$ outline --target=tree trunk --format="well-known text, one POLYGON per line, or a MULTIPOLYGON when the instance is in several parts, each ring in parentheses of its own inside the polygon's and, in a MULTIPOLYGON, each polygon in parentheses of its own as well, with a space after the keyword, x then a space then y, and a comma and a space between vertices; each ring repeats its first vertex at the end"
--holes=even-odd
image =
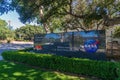
MULTIPOLYGON (((43 21, 44 17, 44 14, 42 9, 43 9, 41 5, 39 8, 39 11, 40 17, 43 21)), ((43 22, 43 26, 45 30, 46 34, 47 32, 48 34, 49 30, 47 23, 43 22)))

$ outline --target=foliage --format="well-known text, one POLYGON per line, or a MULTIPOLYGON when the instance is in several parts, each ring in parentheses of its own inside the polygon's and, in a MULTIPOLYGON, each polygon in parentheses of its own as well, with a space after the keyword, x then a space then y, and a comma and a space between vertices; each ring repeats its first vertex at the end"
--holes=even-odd
POLYGON ((120 38, 120 26, 119 26, 115 28, 115 32, 114 32, 113 36, 117 38, 120 38))
POLYGON ((12 2, 9 0, 0 0, 0 15, 5 14, 3 13, 8 13, 9 11, 13 11, 14 9, 11 5, 10 3, 12 2))
POLYGON ((120 71, 118 71, 120 67, 120 64, 116 62, 117 63, 112 62, 96 61, 85 59, 73 58, 69 58, 58 56, 47 54, 37 54, 28 52, 12 51, 6 51, 8 52, 3 52, 2 55, 5 60, 13 61, 27 64, 34 66, 37 66, 38 67, 50 69, 64 72, 68 72, 77 74, 81 74, 85 75, 94 76, 101 78, 104 80, 116 80, 120 77, 119 72, 120 74, 120 71))
POLYGON ((15 30, 16 40, 33 40, 35 34, 43 33, 43 31, 42 27, 33 25, 27 25, 23 26, 19 28, 18 28, 15 30))
POLYGON ((62 73, 58 72, 48 71, 40 69, 38 69, 31 67, 21 64, 19 64, 11 62, 0 61, 0 73, 1 71, 0 76, 0 80, 81 80, 79 79, 86 80, 92 80, 90 79, 82 77, 83 78, 81 78, 73 76, 66 75, 62 73))
MULTIPOLYGON (((116 24, 120 24, 120 18, 119 14, 120 6, 120 1, 118 0, 48 0, 50 1, 46 0, 11 0, 8 2, 4 0, 1 0, 1 5, 0 9, 4 9, 0 11, 2 12, 1 13, 7 12, 7 11, 15 9, 19 14, 20 16, 20 20, 24 23, 29 22, 36 21, 39 23, 48 23, 48 25, 51 24, 54 26, 53 22, 55 18, 59 19, 60 24, 62 24, 62 28, 64 28, 64 30, 68 30, 67 29, 71 30, 75 29, 79 30, 81 29, 85 30, 94 29, 103 29, 104 26, 112 26, 116 24), (10 7, 6 9, 5 6, 10 7), (43 15, 39 14, 42 13, 43 13, 43 15), (4 7, 3 5, 4 3, 4 7), (7 10, 4 10, 5 9, 7 10), (41 12, 42 11, 44 12, 41 12), (41 17, 42 16, 44 17, 41 17)), ((51 29, 52 31, 50 32, 53 32, 53 28, 55 27, 48 26, 50 31, 51 29)))
POLYGON ((20 51, 29 52, 33 50, 33 47, 29 47, 31 48, 27 48, 19 50, 20 51))
POLYGON ((13 39, 14 37, 14 32, 10 30, 7 26, 7 22, 3 20, 0 19, 0 39, 2 40, 9 39, 13 39))
POLYGON ((47 23, 49 27, 50 32, 53 33, 57 33, 63 31, 62 18, 57 19, 59 18, 53 18, 52 20, 47 22, 47 23))

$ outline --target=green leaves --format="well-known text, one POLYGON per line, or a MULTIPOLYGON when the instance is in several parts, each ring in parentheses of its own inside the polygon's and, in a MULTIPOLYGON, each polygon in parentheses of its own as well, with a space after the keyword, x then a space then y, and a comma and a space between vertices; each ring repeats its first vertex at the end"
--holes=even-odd
POLYGON ((3 13, 8 13, 9 11, 13 11, 14 9, 11 5, 11 0, 0 0, 0 15, 5 14, 3 13))
POLYGON ((26 25, 26 26, 21 27, 15 30, 16 38, 16 39, 21 40, 32 40, 35 34, 44 33, 44 32, 41 26, 30 25, 26 25))
POLYGON ((0 38, 1 40, 10 39, 8 38, 13 39, 14 37, 14 32, 9 29, 8 26, 7 22, 3 20, 0 19, 0 38))
MULTIPOLYGON (((7 0, 2 0, 0 5, 1 13, 7 12, 14 9, 15 10, 19 13, 21 22, 25 23, 27 22, 31 22, 35 20, 41 24, 48 23, 48 24, 54 20, 56 18, 62 18, 66 19, 65 15, 66 16, 70 16, 71 17, 69 21, 70 22, 66 22, 66 20, 62 21, 62 26, 66 25, 66 24, 70 25, 72 30, 76 29, 78 30, 83 29, 83 28, 88 30, 89 29, 98 29, 99 26, 100 28, 101 30, 102 28, 100 26, 111 26, 107 24, 103 24, 107 21, 108 23, 110 19, 117 19, 114 17, 120 17, 119 15, 120 7, 120 1, 118 0, 13 0, 9 2, 5 1, 7 0), (43 11, 42 17, 40 17, 40 7, 42 7, 42 11, 43 11), (75 20, 80 20, 77 22, 73 20, 75 20), (78 26, 80 27, 75 27, 78 26)), ((45 26, 43 26, 49 30, 51 30, 52 28, 48 26, 50 28, 48 28, 45 26)), ((114 20, 113 24, 120 24, 115 22, 114 20)), ((118 21, 120 21, 119 19, 118 21)), ((64 28, 66 28, 65 26, 64 28)), ((51 31, 47 31, 49 32, 51 31)), ((61 19, 60 20, 61 22, 61 19)), ((53 25, 54 27, 54 24, 53 25)))
POLYGON ((116 27, 113 35, 115 38, 120 38, 120 26, 116 27))
POLYGON ((91 60, 87 59, 74 58, 70 58, 59 56, 48 54, 37 54, 28 52, 14 51, 6 51, 8 52, 3 52, 2 55, 5 60, 13 61, 26 64, 39 67, 42 68, 50 69, 59 71, 63 72, 67 72, 72 73, 85 75, 94 76, 100 78, 102 78, 104 80, 117 80, 120 76, 120 71, 118 71, 120 68, 120 63, 115 62, 114 64, 114 62, 96 61, 91 60), (116 70, 117 68, 117 72, 116 70))

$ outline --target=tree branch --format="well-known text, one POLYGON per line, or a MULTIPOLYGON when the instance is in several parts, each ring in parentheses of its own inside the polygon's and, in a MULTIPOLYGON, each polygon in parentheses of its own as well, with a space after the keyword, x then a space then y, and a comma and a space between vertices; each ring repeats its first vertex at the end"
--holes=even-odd
POLYGON ((109 18, 104 19, 104 25, 107 26, 112 26, 120 24, 120 17, 111 18, 107 17, 109 18))
POLYGON ((85 18, 85 15, 77 15, 70 12, 65 12, 68 14, 74 17, 79 18, 85 18))
POLYGON ((70 8, 70 10, 69 10, 71 14, 72 12, 72 0, 70 0, 69 6, 70 8))

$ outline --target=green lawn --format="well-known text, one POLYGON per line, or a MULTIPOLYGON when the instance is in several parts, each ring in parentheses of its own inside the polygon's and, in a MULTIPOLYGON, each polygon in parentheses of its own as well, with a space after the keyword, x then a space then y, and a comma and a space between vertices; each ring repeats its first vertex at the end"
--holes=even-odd
POLYGON ((66 75, 62 73, 51 71, 47 71, 39 69, 35 69, 21 64, 16 64, 12 62, 8 62, 10 63, 4 61, 0 61, 0 80, 92 80, 87 78, 82 77, 78 77, 66 75))

